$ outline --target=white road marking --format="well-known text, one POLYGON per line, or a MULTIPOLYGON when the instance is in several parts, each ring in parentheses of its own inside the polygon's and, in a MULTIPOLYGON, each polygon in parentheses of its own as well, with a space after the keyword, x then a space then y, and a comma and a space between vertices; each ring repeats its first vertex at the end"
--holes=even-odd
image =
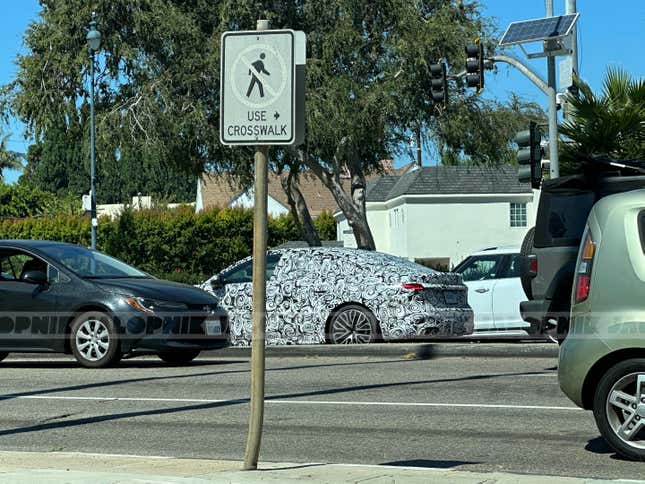
MULTIPOLYGON (((307 405, 327 405, 350 406, 389 406, 422 407, 471 408, 548 410, 567 411, 576 411, 583 410, 577 407, 528 405, 519 404, 515 405, 504 404, 468 403, 409 402, 349 401, 303 400, 273 399, 267 397, 265 404, 307 405)), ((126 397, 75 396, 33 395, 28 395, 12 397, 11 395, 0 395, 0 400, 17 399, 42 400, 93 401, 128 402, 167 403, 194 403, 198 404, 221 403, 247 403, 249 398, 231 399, 206 399, 172 398, 126 397)))
POLYGON ((547 406, 523 405, 491 404, 480 404, 474 403, 470 404, 456 403, 440 403, 418 402, 356 402, 334 401, 312 401, 290 400, 267 400, 267 403, 305 404, 341 405, 349 405, 400 406, 438 407, 480 408, 518 409, 566 410, 582 410, 577 407, 547 406))

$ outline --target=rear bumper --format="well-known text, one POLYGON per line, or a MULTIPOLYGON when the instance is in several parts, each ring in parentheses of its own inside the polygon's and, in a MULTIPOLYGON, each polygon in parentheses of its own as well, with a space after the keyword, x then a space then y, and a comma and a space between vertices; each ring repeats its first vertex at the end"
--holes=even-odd
POLYGON ((448 310, 444 309, 432 316, 420 319, 414 322, 415 334, 416 339, 465 336, 473 334, 474 328, 474 312, 470 309, 452 309, 448 310))
POLYGON ((563 308, 563 310, 558 310, 552 300, 532 300, 530 301, 524 301, 520 302, 520 312, 522 319, 530 324, 530 328, 525 329, 530 334, 539 334, 552 333, 553 335, 562 333, 565 334, 568 329, 569 314, 569 308, 563 308))
POLYGON ((560 348, 558 367, 558 375, 559 385, 564 394, 579 407, 589 409, 589 405, 585 405, 583 392, 585 383, 591 369, 603 356, 607 355, 610 351, 606 344, 601 338, 593 337, 583 334, 574 334, 568 336, 563 342, 560 348))

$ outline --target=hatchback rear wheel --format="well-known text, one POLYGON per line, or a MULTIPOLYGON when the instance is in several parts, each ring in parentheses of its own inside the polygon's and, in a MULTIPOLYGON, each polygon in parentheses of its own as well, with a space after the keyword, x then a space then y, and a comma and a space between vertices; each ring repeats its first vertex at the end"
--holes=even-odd
POLYGON ((347 305, 335 311, 329 325, 329 334, 328 338, 331 344, 365 344, 377 341, 379 336, 377 320, 372 313, 364 307, 357 305, 347 305))
POLYGON ((596 390, 594 401, 594 416, 600 432, 607 442, 618 454, 629 459, 645 461, 645 359, 630 359, 617 364, 608 371, 601 379, 596 390))

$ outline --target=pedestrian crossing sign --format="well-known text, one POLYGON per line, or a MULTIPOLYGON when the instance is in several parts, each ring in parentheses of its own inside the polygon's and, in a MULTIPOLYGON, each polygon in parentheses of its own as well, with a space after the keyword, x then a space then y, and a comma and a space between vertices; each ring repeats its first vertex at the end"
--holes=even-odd
POLYGON ((296 114, 297 110, 296 93, 296 80, 297 34, 292 30, 267 30, 265 31, 239 31, 225 32, 221 38, 220 106, 220 141, 227 145, 291 145, 296 141, 296 114))

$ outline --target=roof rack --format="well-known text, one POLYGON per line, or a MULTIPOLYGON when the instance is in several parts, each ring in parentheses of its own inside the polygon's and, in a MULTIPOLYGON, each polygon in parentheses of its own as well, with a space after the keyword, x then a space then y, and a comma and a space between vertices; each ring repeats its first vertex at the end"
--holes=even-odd
POLYGON ((643 160, 634 159, 626 160, 616 159, 604 154, 599 155, 593 154, 591 155, 586 155, 580 156, 581 161, 587 164, 587 168, 600 168, 601 166, 607 169, 611 168, 619 170, 621 175, 623 171, 635 172, 639 174, 645 174, 645 161, 643 160))

